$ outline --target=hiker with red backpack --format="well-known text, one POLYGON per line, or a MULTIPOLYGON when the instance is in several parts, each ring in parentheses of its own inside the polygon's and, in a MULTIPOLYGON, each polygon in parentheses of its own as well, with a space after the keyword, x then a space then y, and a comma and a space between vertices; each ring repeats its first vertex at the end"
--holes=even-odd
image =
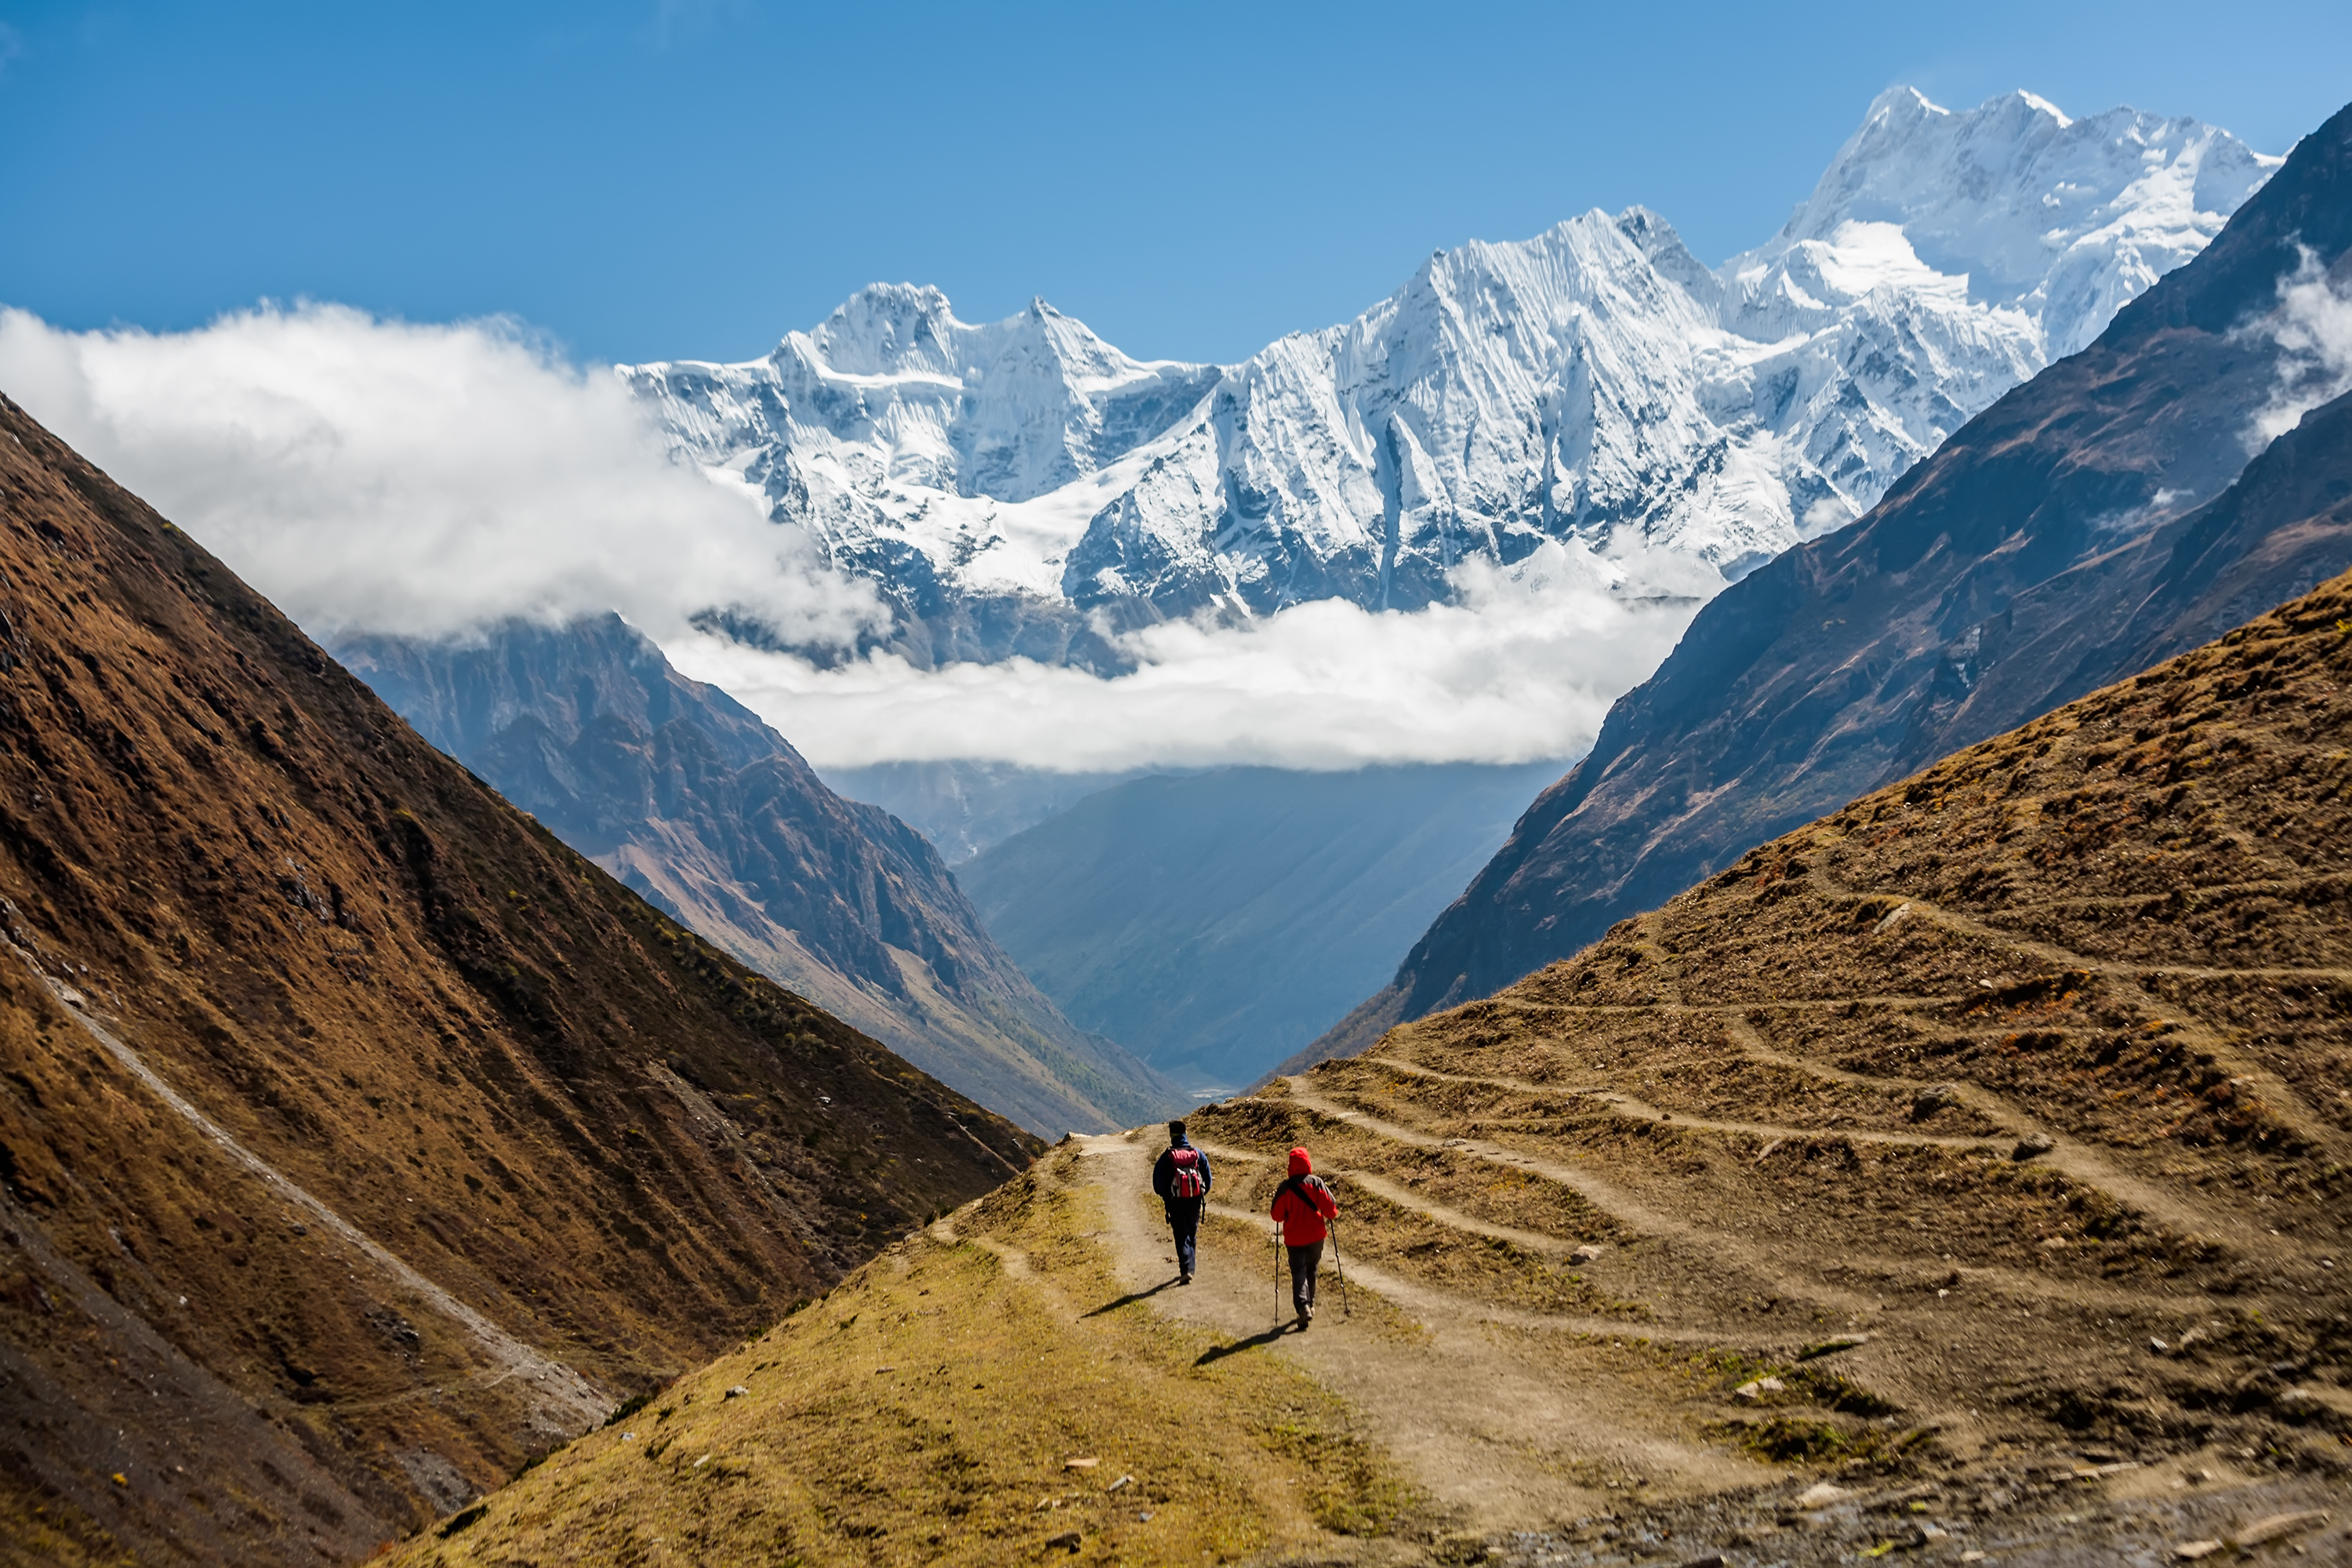
POLYGON ((1317 1276, 1329 1222, 1338 1218, 1338 1205, 1327 1184, 1314 1173, 1310 1154, 1302 1146, 1289 1151, 1286 1178, 1276 1190, 1270 1214, 1287 1252, 1297 1325, 1302 1331, 1310 1327, 1315 1310, 1317 1276))
POLYGON ((1213 1180, 1206 1155, 1190 1144, 1184 1121, 1178 1120, 1167 1123, 1171 1147, 1160 1155, 1154 1166, 1152 1184, 1155 1194, 1161 1199, 1175 1242, 1181 1285, 1190 1285, 1195 1275, 1197 1234, 1205 1201, 1213 1180))

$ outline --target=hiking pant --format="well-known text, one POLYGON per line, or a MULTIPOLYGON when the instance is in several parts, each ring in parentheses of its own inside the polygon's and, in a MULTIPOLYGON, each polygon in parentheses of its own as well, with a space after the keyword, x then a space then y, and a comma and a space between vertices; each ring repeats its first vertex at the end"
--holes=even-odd
POLYGON ((1304 1246, 1290 1246, 1286 1247, 1291 1278, 1294 1306, 1301 1310, 1316 1302, 1316 1279, 1324 1243, 1319 1240, 1304 1246))
POLYGON ((1173 1235, 1178 1263, 1181 1274, 1191 1275, 1195 1272, 1197 1234, 1203 1203, 1202 1199, 1163 1199, 1169 1225, 1173 1235))

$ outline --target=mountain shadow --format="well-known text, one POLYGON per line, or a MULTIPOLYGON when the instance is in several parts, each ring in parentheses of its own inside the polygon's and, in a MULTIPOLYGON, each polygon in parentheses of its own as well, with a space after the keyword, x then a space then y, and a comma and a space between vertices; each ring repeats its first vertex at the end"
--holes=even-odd
POLYGON ((1100 792, 975 857, 956 873, 994 934, 1075 1021, 1116 1038, 1205 1099, 1248 1082, 1318 1036, 1385 974, 1398 950, 1414 936, 1501 842, 1524 802, 1558 764, 1376 766, 1339 773, 1240 767, 1134 780, 1100 792))
POLYGON ((782 738, 723 692, 679 675, 648 639, 609 614, 557 628, 511 622, 476 640, 437 644, 370 636, 340 642, 336 653, 425 736, 577 848, 711 942, 884 1042, 920 1068, 1035 1131, 1097 1131, 1147 1119, 1177 1106, 1180 1090, 1110 1040, 1076 1029, 992 938, 934 848, 890 813, 836 795, 782 738))

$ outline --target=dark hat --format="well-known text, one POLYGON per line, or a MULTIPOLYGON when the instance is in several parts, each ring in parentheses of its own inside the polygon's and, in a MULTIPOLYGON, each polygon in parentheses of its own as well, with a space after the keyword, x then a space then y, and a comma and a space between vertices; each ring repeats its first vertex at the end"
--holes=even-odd
POLYGON ((1181 1120, 1172 1120, 1166 1123, 1171 1145, 1186 1142, 1186 1123, 1181 1120))

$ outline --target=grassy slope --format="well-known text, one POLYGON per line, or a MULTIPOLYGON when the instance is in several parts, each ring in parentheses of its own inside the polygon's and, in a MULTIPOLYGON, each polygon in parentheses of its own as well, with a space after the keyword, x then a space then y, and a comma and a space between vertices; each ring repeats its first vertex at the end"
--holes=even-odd
MULTIPOLYGON (((1455 1463, 1549 1513, 1538 1534, 1486 1533, 1503 1562, 1620 1561, 1629 1546, 1822 1564, 1938 1540, 2074 1565, 2148 1556, 2339 1500, 2352 1463, 2352 1301, 2345 1283, 2352 1132, 2352 578, 2344 578, 2222 640, 1964 752, 1794 834, 1496 997, 1392 1031, 1378 1049, 1194 1116, 1219 1159, 1219 1204, 1256 1209, 1286 1145, 1310 1142, 1347 1196, 1350 1279, 1366 1321, 1268 1356, 1193 1352, 1265 1341, 1196 1338, 1202 1306, 1229 1278, 1262 1325, 1265 1252, 1231 1220, 1210 1226, 1208 1283, 1142 1300, 1117 1293, 1159 1258, 1105 1262, 1141 1158, 1066 1151, 955 1222, 961 1243, 919 1238, 783 1329, 681 1384, 668 1413, 585 1442, 498 1500, 468 1531, 410 1547, 415 1563, 628 1553, 658 1534, 726 1556, 789 1550, 807 1562, 1024 1560, 1072 1521, 1082 1557, 1146 1563, 1199 1548, 1264 1560, 1359 1561, 1380 1547, 1328 1528, 1421 1523, 1478 1519, 1479 1490, 1450 1488, 1455 1463), (1392 1442, 1432 1500, 1407 1511, 1380 1453, 1392 1442), (1139 1477, 1134 1516, 1100 1489, 1123 1471, 1139 1477), (1214 1454, 1217 1487, 1196 1488, 1191 1456, 1214 1454), (1078 1166, 1121 1173, 1111 1188, 1077 1186, 1078 1166), (1305 1506, 1250 1487, 1297 1478, 1305 1506)), ((2315 1558, 2352 1549, 2340 1511, 2293 1527, 2315 1558)))
POLYGON ((656 1404, 563 1450, 490 1501, 478 1521, 418 1539, 397 1563, 442 1565, 540 1561, 635 1561, 658 1541, 707 1561, 859 1564, 887 1562, 1031 1563, 1052 1537, 1076 1531, 1076 1562, 1144 1563, 1234 1560, 1344 1535, 1380 1535, 1410 1513, 1411 1496, 1332 1396, 1282 1362, 1218 1356, 1216 1338, 1168 1321, 1121 1290, 1097 1244, 1098 1194, 1067 1186, 1077 1152, 1067 1146, 1041 1167, 867 1266, 820 1303, 666 1390, 656 1404))

